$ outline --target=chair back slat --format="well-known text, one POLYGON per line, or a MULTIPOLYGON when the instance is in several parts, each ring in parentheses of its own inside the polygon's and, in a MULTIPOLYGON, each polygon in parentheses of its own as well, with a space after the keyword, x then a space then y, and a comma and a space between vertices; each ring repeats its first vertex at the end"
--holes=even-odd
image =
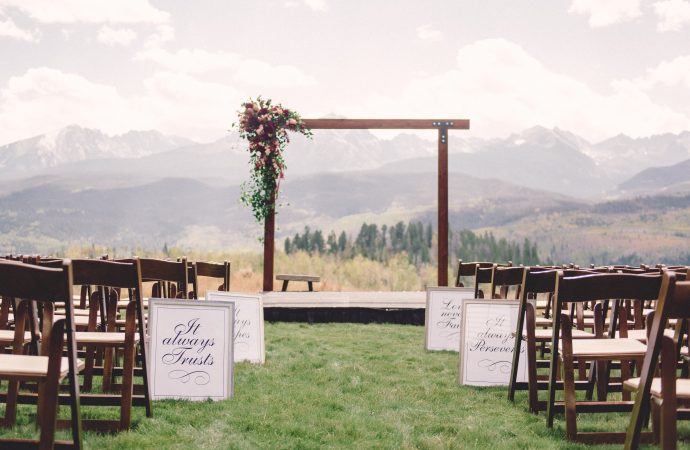
POLYGON ((580 302, 611 299, 627 299, 648 300, 658 298, 661 282, 661 276, 656 275, 611 273, 607 274, 596 274, 573 277, 566 277, 561 273, 558 277, 556 289, 559 302, 580 302))
POLYGON ((517 286, 516 293, 516 298, 519 298, 519 296, 526 268, 524 267, 503 267, 495 265, 492 270, 491 283, 491 292, 494 299, 497 295, 496 290, 500 288, 499 298, 507 298, 508 290, 511 286, 517 286))
POLYGON ((43 267, 10 261, 0 261, 1 268, 0 273, 0 295, 46 302, 71 301, 72 283, 70 260, 65 260, 62 264, 62 268, 43 267), (65 271, 69 273, 69 278, 65 279, 65 271))
POLYGON ((229 263, 227 261, 223 263, 214 263, 199 261, 196 262, 197 270, 197 275, 201 276, 217 278, 223 278, 227 275, 227 271, 229 268, 229 263))
POLYGON ((140 262, 143 281, 161 281, 180 282, 184 280, 186 284, 188 278, 187 269, 187 263, 186 259, 180 260, 179 262, 173 261, 168 261, 155 259, 141 258, 140 262))
POLYGON ((162 296, 164 292, 159 292, 160 288, 170 289, 169 296, 174 297, 176 296, 186 298, 189 296, 189 281, 188 264, 186 258, 182 258, 178 261, 170 261, 154 259, 139 258, 142 280, 145 282, 163 282, 155 284, 152 294, 154 296, 162 296), (168 286, 162 286, 167 282, 168 286))
MULTIPOLYGON (((672 289, 669 296, 666 300, 666 304, 665 306, 667 319, 683 319, 690 318, 690 281, 678 281, 669 289, 672 289)), ((675 274, 677 280, 679 274, 675 274)))
POLYGON ((223 291, 229 291, 230 289, 231 263, 227 261, 220 263, 198 261, 190 264, 189 267, 189 282, 192 286, 192 294, 193 298, 199 298, 199 282, 198 277, 213 278, 223 280, 217 289, 223 291))
POLYGON ((525 267, 506 267, 496 266, 493 271, 492 282, 497 286, 512 286, 522 284, 525 267))
POLYGON ((137 267, 138 262, 136 259, 129 263, 104 260, 76 259, 72 261, 74 277, 74 284, 79 285, 99 285, 118 288, 136 288, 139 281, 139 277, 137 267))
POLYGON ((550 293, 555 291, 556 281, 559 272, 555 270, 539 271, 535 272, 528 268, 524 274, 523 287, 522 289, 523 295, 546 293, 550 293))
POLYGON ((491 283, 493 271, 493 264, 492 267, 485 268, 481 267, 477 267, 475 275, 475 284, 480 284, 491 283))

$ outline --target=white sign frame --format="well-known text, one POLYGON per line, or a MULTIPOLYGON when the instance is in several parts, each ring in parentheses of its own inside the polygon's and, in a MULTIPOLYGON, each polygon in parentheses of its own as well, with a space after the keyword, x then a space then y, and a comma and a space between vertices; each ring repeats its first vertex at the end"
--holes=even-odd
MULTIPOLYGON (((463 321, 460 352, 458 382, 463 385, 486 386, 509 385, 515 342, 515 333, 519 311, 519 300, 468 300, 463 302, 463 321), (506 349, 510 347, 509 351, 499 351, 495 352, 489 349, 506 349), (487 351, 478 351, 479 346, 487 351)), ((527 381, 527 368, 526 346, 521 343, 521 355, 519 362, 517 381, 527 381)))
MULTIPOLYGON (((206 296, 206 301, 218 301, 222 302, 229 301, 234 302, 235 306, 234 337, 234 362, 247 361, 253 363, 264 364, 265 357, 264 317, 262 295, 255 295, 241 294, 223 291, 207 291, 206 296), (245 333, 245 330, 251 336, 255 336, 254 342, 249 344, 242 340, 240 333, 245 333)), ((253 339, 249 336, 247 339, 253 339)))
POLYGON ((150 335, 148 364, 149 380, 153 400, 164 399, 178 399, 200 401, 209 399, 220 400, 231 398, 234 394, 233 333, 234 327, 234 304, 230 302, 201 302, 197 300, 178 300, 151 298, 148 305, 149 313, 148 327, 150 335), (205 368, 215 364, 214 370, 188 370, 197 366, 205 368), (201 330, 205 333, 199 337, 184 337, 196 335, 201 330))
POLYGON ((425 321, 425 349, 431 351, 451 351, 460 352, 460 338, 462 326, 462 305, 465 300, 475 299, 474 288, 458 287, 427 287, 425 321))

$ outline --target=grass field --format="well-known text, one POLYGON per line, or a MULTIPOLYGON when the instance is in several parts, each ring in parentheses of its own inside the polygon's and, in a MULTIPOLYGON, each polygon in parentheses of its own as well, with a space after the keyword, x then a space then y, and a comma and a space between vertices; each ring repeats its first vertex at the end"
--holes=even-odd
MULTIPOLYGON (((303 324, 267 324, 265 329, 267 350, 266 365, 237 364, 235 370, 235 398, 226 401, 193 403, 178 401, 159 401, 154 403, 154 418, 147 420, 140 408, 135 408, 134 425, 132 431, 113 435, 86 433, 85 446, 92 449, 167 449, 338 448, 452 448, 475 449, 557 448, 562 449, 618 447, 590 447, 568 443, 565 439, 563 419, 558 416, 554 430, 547 430, 543 415, 536 416, 527 412, 525 394, 519 393, 514 405, 506 400, 507 388, 479 388, 460 386, 456 383, 458 354, 446 352, 427 352, 423 349, 424 329, 418 326, 338 324, 309 325, 303 324)), ((581 430, 624 430, 629 418, 625 414, 584 415, 579 422, 581 430)), ((25 407, 20 410, 21 424, 12 430, 0 430, 0 436, 27 436, 33 434, 33 408, 25 407)), ((680 423, 681 436, 688 437, 690 427, 680 423)), ((681 442, 680 448, 690 448, 690 442, 681 442)))

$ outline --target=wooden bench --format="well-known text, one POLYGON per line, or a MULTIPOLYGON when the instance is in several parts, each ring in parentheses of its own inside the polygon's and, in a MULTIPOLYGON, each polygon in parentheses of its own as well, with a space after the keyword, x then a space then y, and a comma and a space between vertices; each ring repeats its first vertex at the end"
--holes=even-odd
POLYGON ((308 290, 313 292, 313 282, 320 282, 320 277, 318 276, 305 275, 285 274, 276 274, 276 279, 283 282, 281 291, 287 291, 289 281, 303 281, 308 283, 308 290))

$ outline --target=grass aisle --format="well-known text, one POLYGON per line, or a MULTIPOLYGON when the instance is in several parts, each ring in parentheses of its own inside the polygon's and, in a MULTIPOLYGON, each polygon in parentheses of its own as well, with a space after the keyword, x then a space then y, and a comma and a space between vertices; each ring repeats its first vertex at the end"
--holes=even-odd
MULTIPOLYGON (((316 324, 266 324, 267 360, 263 367, 244 363, 236 366, 235 398, 227 401, 194 403, 175 401, 155 402, 153 419, 146 419, 139 408, 135 408, 134 430, 113 436, 86 433, 86 447, 95 449, 188 448, 218 449, 283 448, 459 448, 497 449, 534 448, 607 448, 575 445, 565 442, 562 420, 558 419, 554 431, 547 430, 543 415, 535 416, 526 412, 526 396, 519 393, 515 406, 506 401, 506 388, 471 388, 457 385, 457 354, 446 352, 431 353, 423 350, 423 327, 389 325, 316 324)), ((626 428, 628 415, 585 415, 581 429, 626 428)), ((12 431, 13 435, 31 432, 26 416, 34 411, 23 408, 24 426, 12 431)))

